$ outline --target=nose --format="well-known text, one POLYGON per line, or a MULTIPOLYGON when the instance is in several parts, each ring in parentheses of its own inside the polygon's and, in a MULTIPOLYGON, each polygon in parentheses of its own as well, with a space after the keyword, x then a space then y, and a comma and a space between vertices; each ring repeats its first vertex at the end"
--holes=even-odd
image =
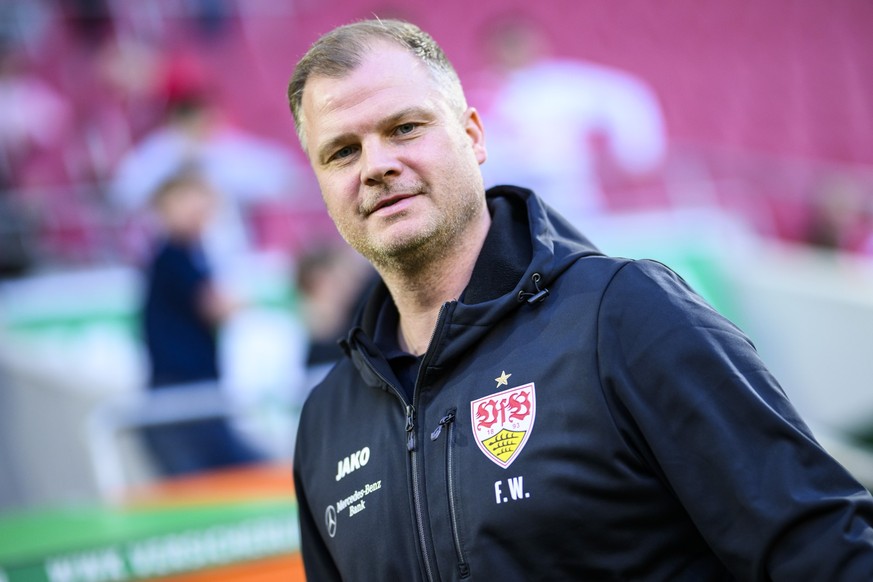
POLYGON ((373 140, 362 144, 361 156, 362 161, 361 172, 361 184, 371 186, 382 184, 391 177, 395 177, 401 173, 403 167, 390 144, 386 144, 380 140, 373 140))

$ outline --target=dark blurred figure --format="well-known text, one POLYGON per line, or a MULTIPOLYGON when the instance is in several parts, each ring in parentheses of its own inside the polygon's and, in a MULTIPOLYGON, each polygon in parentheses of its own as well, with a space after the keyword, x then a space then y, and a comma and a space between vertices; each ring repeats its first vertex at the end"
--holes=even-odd
POLYGON ((33 251, 34 239, 28 216, 12 197, 12 193, 7 191, 0 191, 0 279, 16 277, 26 274, 32 267, 34 263, 34 255, 33 251))
POLYGON ((62 13, 79 39, 87 46, 95 48, 101 45, 114 31, 114 20, 109 3, 105 0, 69 0, 61 3, 62 13))
POLYGON ((213 38, 220 37, 225 31, 228 26, 230 21, 234 14, 234 3, 230 0, 193 0, 193 4, 199 29, 207 38, 213 38))
MULTIPOLYGON (((150 389, 157 390, 177 388, 200 383, 215 382, 215 390, 220 390, 217 339, 219 327, 239 305, 221 292, 213 282, 209 265, 202 247, 201 237, 214 211, 217 197, 213 190, 198 174, 186 170, 165 182, 154 195, 153 205, 164 233, 147 268, 147 289, 142 317, 150 364, 150 389)), ((144 438, 162 471, 168 475, 177 475, 259 461, 261 456, 235 433, 224 417, 182 423, 146 428, 144 438)))
POLYGON ((344 245, 325 243, 312 246, 300 256, 296 271, 296 287, 300 294, 302 315, 308 339, 305 364, 306 372, 306 391, 315 386, 343 355, 338 343, 351 328, 355 314, 371 284, 376 281, 376 273, 363 258, 351 251, 344 245))

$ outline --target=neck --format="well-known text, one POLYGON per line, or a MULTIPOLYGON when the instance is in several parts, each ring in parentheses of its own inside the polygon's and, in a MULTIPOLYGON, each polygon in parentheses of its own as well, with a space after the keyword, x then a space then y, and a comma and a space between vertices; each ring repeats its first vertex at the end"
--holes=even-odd
POLYGON ((398 335, 401 349, 418 356, 427 350, 441 308, 444 303, 458 299, 470 280, 477 259, 490 226, 490 217, 487 211, 482 213, 482 218, 473 224, 463 236, 459 237, 450 252, 445 252, 413 271, 398 269, 382 269, 380 273, 393 298, 399 314, 399 324, 398 335))

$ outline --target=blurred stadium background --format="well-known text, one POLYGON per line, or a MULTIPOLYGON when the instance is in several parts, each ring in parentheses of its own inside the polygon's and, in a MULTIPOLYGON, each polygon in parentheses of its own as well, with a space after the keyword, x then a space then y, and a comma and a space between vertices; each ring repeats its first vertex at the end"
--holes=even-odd
MULTIPOLYGON (((553 55, 623 72, 645 83, 657 98, 665 137, 664 152, 644 176, 629 177, 609 159, 609 134, 585 136, 604 205, 579 226, 609 254, 656 258, 670 265, 747 333, 826 447, 869 487, 873 485, 873 341, 873 36, 873 4, 852 0, 750 0, 512 1, 258 0, 0 0, 0 329, 0 581, 154 579, 178 580, 278 579, 276 572, 297 571, 293 496, 288 475, 297 411, 311 380, 305 361, 306 327, 295 273, 303 253, 335 237, 293 131, 284 91, 294 64, 316 37, 339 23, 374 16, 412 19, 433 35, 455 63, 473 105, 482 109, 487 132, 495 77, 484 36, 506 18, 530 22, 546 32, 553 55), (246 245, 226 254, 220 276, 250 306, 222 330, 223 398, 157 402, 146 399, 144 355, 136 324, 141 285, 139 267, 148 238, 148 225, 117 190, 118 170, 126 155, 164 123, 167 108, 189 94, 205 95, 230 125, 273 153, 285 172, 280 191, 258 192, 243 201, 246 245), (189 413, 230 416, 238 430, 270 456, 269 466, 173 481, 159 479, 136 438, 136 428, 155 419, 179 420, 189 413), (194 549, 171 557, 164 546, 184 542, 194 549)), ((239 155, 239 179, 259 182, 245 156, 239 155)), ((562 163, 573 165, 576 153, 566 150, 562 163)))

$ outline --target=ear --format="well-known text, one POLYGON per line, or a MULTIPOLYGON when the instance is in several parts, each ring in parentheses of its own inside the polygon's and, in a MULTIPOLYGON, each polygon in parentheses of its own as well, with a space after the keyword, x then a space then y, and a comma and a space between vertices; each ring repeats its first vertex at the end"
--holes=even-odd
POLYGON ((485 138, 484 127, 477 110, 470 106, 465 112, 463 118, 463 122, 466 134, 470 138, 472 147, 477 161, 480 165, 487 159, 487 153, 485 145, 485 138))

